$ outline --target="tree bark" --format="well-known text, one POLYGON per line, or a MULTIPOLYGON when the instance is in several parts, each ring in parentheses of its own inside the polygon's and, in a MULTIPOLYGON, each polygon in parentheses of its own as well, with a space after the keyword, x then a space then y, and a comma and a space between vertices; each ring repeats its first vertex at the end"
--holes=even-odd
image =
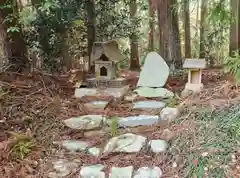
POLYGON ((230 32, 230 36, 229 51, 229 55, 232 56, 234 51, 235 51, 239 50, 240 46, 240 22, 239 24, 240 18, 240 2, 237 0, 231 0, 231 2, 232 16, 233 20, 231 24, 230 32))
POLYGON ((170 39, 173 39, 170 41, 170 45, 173 47, 170 49, 171 53, 170 59, 174 65, 174 67, 178 69, 182 68, 182 60, 181 47, 180 34, 179 29, 179 25, 178 14, 174 7, 175 4, 176 6, 177 1, 175 0, 168 0, 169 2, 169 7, 168 7, 170 12, 171 18, 170 23, 171 21, 170 28, 170 39))
POLYGON ((155 23, 154 18, 155 20, 154 11, 154 7, 152 1, 153 0, 148 0, 149 6, 149 32, 148 47, 149 51, 153 51, 154 49, 154 23, 155 25, 154 21, 155 23))
POLYGON ((169 33, 169 28, 168 23, 169 17, 168 6, 168 2, 165 0, 161 0, 163 1, 156 1, 157 13, 158 21, 159 39, 159 52, 162 57, 167 61, 168 61, 168 56, 169 52, 168 47, 168 43, 169 37, 168 39, 169 33))
POLYGON ((189 0, 185 0, 184 3, 184 30, 185 46, 185 58, 191 58, 191 38, 190 23, 189 5, 189 0))
POLYGON ((5 60, 9 57, 7 56, 10 56, 10 51, 12 51, 8 48, 10 47, 8 41, 7 32, 6 28, 7 29, 6 25, 3 22, 4 18, 1 12, 0 13, 0 42, 2 55, 1 58, 2 56, 4 61, 5 60))
MULTIPOLYGON (((38 33, 39 42, 41 51, 40 52, 40 59, 37 60, 41 60, 42 65, 47 59, 48 61, 48 55, 51 51, 49 41, 48 32, 45 26, 43 25, 41 26, 36 29, 38 33)), ((33 6, 37 12, 38 16, 41 16, 42 14, 42 13, 39 9, 39 8, 41 5, 41 0, 31 0, 31 2, 33 6)))
MULTIPOLYGON (((11 7, 7 7, 0 9, 1 32, 4 42, 5 54, 6 55, 7 55, 9 65, 10 65, 8 69, 12 71, 23 72, 28 66, 29 68, 29 62, 27 56, 27 51, 26 44, 23 37, 22 32, 21 26, 18 23, 18 14, 17 3, 13 1, 10 5, 11 5, 11 7), (3 23, 3 19, 5 19, 10 16, 8 15, 14 15, 14 16, 11 21, 7 21, 6 23, 3 23), (11 27, 17 27, 17 30, 13 31, 7 33, 7 29, 11 27)), ((1 1, 0 5, 4 6, 9 2, 6 0, 2 1, 1 1)))
POLYGON ((201 3, 201 13, 200 28, 200 51, 199 58, 205 58, 205 43, 204 45, 205 37, 205 19, 207 11, 207 2, 208 4, 207 0, 202 0, 201 3))
POLYGON ((96 23, 96 19, 95 4, 95 0, 88 0, 87 5, 87 22, 88 22, 87 26, 88 42, 88 51, 89 61, 89 65, 88 69, 92 68, 91 67, 91 58, 92 48, 94 43, 96 39, 96 26, 95 28, 96 23))
MULTIPOLYGON (((139 70, 140 68, 139 59, 138 42, 138 37, 134 29, 132 33, 130 36, 130 67, 131 70, 139 70)), ((136 0, 132 0, 129 5, 130 11, 130 18, 132 22, 132 24, 135 24, 137 9, 137 2, 136 0)))

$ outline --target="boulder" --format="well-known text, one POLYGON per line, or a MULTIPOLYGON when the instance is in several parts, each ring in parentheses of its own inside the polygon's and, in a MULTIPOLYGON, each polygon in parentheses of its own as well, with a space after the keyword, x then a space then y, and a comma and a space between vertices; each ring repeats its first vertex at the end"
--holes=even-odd
POLYGON ((161 120, 173 121, 174 120, 180 115, 180 112, 178 108, 173 108, 167 107, 161 110, 163 111, 160 112, 160 116, 161 120))
POLYGON ((167 150, 168 146, 167 142, 163 140, 152 140, 149 142, 150 148, 151 146, 151 151, 155 153, 159 153, 164 152, 167 150))

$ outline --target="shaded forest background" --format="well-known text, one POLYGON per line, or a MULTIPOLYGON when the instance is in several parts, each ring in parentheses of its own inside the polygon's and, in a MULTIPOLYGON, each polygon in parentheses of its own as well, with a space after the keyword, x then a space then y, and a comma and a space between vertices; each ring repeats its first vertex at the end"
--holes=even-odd
POLYGON ((144 60, 146 53, 150 51, 157 51, 166 61, 172 70, 181 68, 183 59, 188 58, 206 58, 209 66, 222 65, 226 58, 230 67, 229 71, 235 73, 237 69, 233 67, 239 61, 238 52, 240 40, 239 35, 239 21, 240 3, 236 0, 151 0, 146 1, 142 0, 87 0, 83 1, 69 0, 1 0, 0 12, 1 70, 21 71, 30 70, 36 68, 50 72, 66 72, 74 68, 89 68, 83 65, 88 61, 83 61, 84 56, 90 56, 93 43, 96 41, 105 41, 113 39, 117 40, 126 59, 119 64, 119 68, 131 67, 129 69, 139 69, 144 60))

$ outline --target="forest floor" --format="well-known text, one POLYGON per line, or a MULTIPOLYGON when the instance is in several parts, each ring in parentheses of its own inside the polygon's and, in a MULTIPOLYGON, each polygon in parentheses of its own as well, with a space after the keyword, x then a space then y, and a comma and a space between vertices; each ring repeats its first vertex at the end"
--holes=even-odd
MULTIPOLYGON (((180 178, 185 177, 240 177, 240 106, 240 96, 239 89, 228 81, 229 79, 220 69, 204 70, 203 77, 203 81, 205 88, 199 96, 192 96, 181 100, 181 104, 184 108, 181 117, 171 123, 143 128, 136 128, 131 131, 134 133, 139 133, 152 139, 159 138, 169 141, 170 147, 167 153, 152 155, 137 154, 105 155, 99 158, 95 158, 83 153, 78 153, 76 156, 84 163, 104 163, 105 165, 126 166, 130 163, 136 167, 142 166, 142 164, 159 166, 163 172, 163 177, 169 178, 178 177, 180 178)), ((18 178, 47 178, 46 173, 50 170, 49 160, 61 157, 62 153, 59 147, 54 144, 55 140, 60 140, 64 138, 74 138, 76 139, 86 137, 94 143, 102 142, 109 138, 109 135, 94 132, 85 136, 81 133, 69 131, 62 121, 74 116, 89 114, 82 103, 82 101, 73 97, 74 89, 73 84, 69 82, 70 75, 56 76, 39 72, 35 72, 27 76, 15 73, 0 73, 0 98, 1 102, 0 109, 0 177, 18 178)), ((120 115, 124 116, 133 114, 124 104, 114 103, 105 111, 92 111, 90 114, 104 114, 109 116, 120 115)), ((167 88, 176 93, 180 93, 184 87, 187 80, 187 75, 182 76, 170 77, 167 84, 167 88)), ((136 85, 138 73, 125 73, 129 80, 129 84, 133 87, 136 85)), ((68 178, 76 176, 73 172, 68 178)), ((87 100, 90 98, 86 98, 82 100, 87 100)), ((104 98, 107 100, 111 98, 104 98)))

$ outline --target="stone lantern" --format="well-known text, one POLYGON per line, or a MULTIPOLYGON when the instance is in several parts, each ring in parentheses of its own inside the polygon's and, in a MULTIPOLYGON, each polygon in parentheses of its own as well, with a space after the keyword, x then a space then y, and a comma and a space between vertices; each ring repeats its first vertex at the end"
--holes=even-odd
POLYGON ((202 78, 202 71, 205 67, 206 69, 206 63, 205 59, 186 59, 183 65, 183 68, 188 69, 188 81, 185 86, 185 90, 190 90, 194 92, 200 92, 203 87, 202 78))

